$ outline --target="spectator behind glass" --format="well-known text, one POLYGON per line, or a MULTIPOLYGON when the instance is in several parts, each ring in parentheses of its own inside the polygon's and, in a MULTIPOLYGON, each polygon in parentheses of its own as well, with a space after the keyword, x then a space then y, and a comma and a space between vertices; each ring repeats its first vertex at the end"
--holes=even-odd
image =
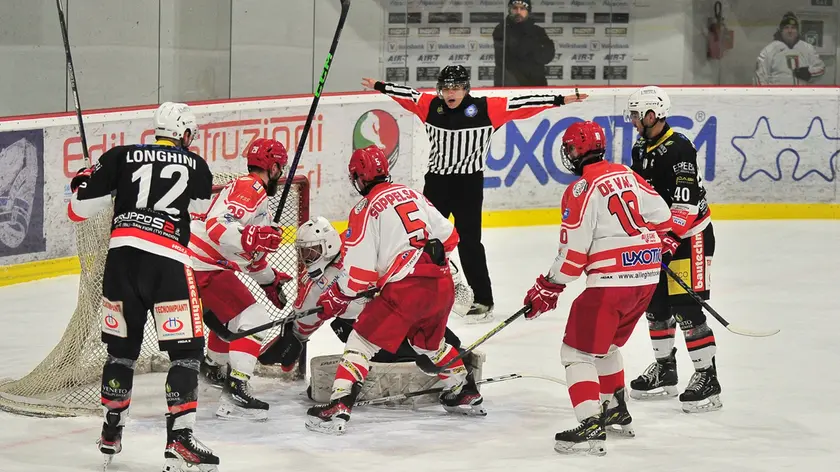
POLYGON ((555 50, 554 43, 547 35, 543 28, 535 24, 530 16, 531 8, 531 0, 509 0, 509 16, 494 29, 493 35, 495 50, 495 64, 494 86, 547 86, 544 66, 554 58, 555 50))
POLYGON ((787 12, 781 20, 778 31, 774 34, 774 40, 761 51, 757 60, 754 81, 755 85, 808 85, 811 80, 824 74, 825 66, 812 45, 800 39, 799 32, 799 20, 793 12, 787 12))

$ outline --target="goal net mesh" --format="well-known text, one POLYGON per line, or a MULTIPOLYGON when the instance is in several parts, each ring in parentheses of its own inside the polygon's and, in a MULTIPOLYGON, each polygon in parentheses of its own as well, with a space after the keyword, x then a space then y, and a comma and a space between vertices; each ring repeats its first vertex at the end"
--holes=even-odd
MULTIPOLYGON (((100 413, 100 378, 107 353, 100 337, 100 324, 102 297, 102 280, 109 243, 112 214, 111 208, 76 225, 77 250, 81 268, 77 306, 60 341, 45 359, 27 375, 20 379, 0 384, 0 409, 19 414, 38 416, 69 416, 100 413)), ((304 176, 296 176, 279 222, 283 229, 283 243, 277 252, 269 255, 268 260, 272 266, 291 275, 300 275, 302 270, 294 245, 297 226, 309 219, 309 184, 304 176)), ((141 353, 134 373, 167 372, 169 365, 168 355, 159 352, 153 316, 148 316, 141 353)), ((285 315, 270 302, 259 285, 246 275, 237 274, 274 320, 285 315)), ((257 375, 283 376, 294 379, 305 375, 305 352, 298 366, 291 374, 279 374, 280 370, 258 366, 257 375)), ((214 191, 218 191, 226 184, 244 174, 218 173, 214 175, 214 191)), ((285 285, 284 290, 290 304, 296 297, 300 276, 285 285)), ((269 198, 269 214, 273 216, 279 203, 281 191, 277 195, 269 198)), ((268 341, 281 332, 279 326, 267 332, 264 339, 268 341)), ((280 189, 285 182, 281 180, 280 189)))

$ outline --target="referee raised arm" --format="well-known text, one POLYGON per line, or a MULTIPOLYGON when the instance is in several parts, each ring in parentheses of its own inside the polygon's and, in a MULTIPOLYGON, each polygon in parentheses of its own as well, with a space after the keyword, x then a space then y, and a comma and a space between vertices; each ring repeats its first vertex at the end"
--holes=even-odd
POLYGON ((509 121, 531 117, 549 108, 584 100, 588 95, 578 94, 565 96, 543 95, 529 95, 510 98, 504 97, 475 97, 470 94, 470 75, 464 66, 445 66, 438 77, 437 94, 422 93, 409 87, 366 78, 362 80, 362 86, 387 94, 403 107, 416 115, 424 122, 430 143, 429 167, 425 177, 424 195, 445 216, 454 215, 456 229, 460 237, 458 248, 465 276, 474 293, 474 302, 466 317, 473 322, 489 320, 494 304, 484 247, 481 242, 481 231, 484 173, 484 161, 490 147, 491 138, 495 130, 509 121))

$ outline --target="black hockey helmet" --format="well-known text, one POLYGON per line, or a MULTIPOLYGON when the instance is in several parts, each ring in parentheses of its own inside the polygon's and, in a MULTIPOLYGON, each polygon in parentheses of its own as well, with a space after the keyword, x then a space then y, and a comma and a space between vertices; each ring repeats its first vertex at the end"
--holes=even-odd
POLYGON ((439 96, 444 88, 463 87, 468 94, 470 90, 470 73, 463 65, 448 65, 443 68, 439 74, 437 82, 437 91, 439 96))

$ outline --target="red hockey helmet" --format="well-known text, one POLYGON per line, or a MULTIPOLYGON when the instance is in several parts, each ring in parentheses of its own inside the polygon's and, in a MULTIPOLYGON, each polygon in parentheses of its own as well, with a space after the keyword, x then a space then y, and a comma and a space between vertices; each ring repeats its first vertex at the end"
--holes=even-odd
POLYGON ((250 167, 256 167, 264 170, 270 173, 274 164, 279 165, 281 171, 285 168, 288 161, 288 157, 287 152, 283 144, 273 139, 261 138, 257 138, 251 144, 244 154, 247 159, 247 165, 250 167))
POLYGON ((562 139, 561 155, 564 166, 571 172, 576 175, 582 175, 584 164, 602 159, 605 153, 605 133, 601 126, 591 121, 573 123, 567 128, 562 139))
POLYGON ((388 181, 390 178, 388 161, 382 149, 373 144, 367 147, 355 150, 352 155, 348 167, 350 177, 356 190, 362 195, 366 195, 374 185, 383 182, 388 181))

